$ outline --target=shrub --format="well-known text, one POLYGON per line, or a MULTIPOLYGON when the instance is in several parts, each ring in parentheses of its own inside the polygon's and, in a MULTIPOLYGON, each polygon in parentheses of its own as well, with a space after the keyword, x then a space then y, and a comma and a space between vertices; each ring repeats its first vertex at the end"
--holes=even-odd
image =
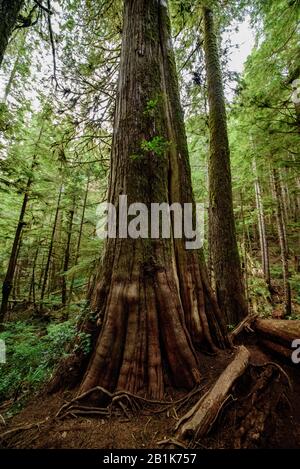
MULTIPOLYGON (((73 319, 62 323, 52 323, 46 328, 42 328, 40 324, 34 324, 22 321, 7 324, 5 332, 0 333, 0 339, 5 340, 6 350, 6 364, 0 364, 0 400, 8 399, 30 391, 34 391, 49 379, 54 368, 60 360, 68 355, 73 351, 70 345, 74 340, 77 334, 76 324, 73 319)), ((80 333, 76 348, 80 347, 87 354, 90 346, 90 340, 87 334, 80 333)))

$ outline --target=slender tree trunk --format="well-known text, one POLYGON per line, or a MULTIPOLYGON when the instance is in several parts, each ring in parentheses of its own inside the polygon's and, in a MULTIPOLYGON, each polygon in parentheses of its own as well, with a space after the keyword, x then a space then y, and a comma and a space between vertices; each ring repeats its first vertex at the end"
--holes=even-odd
POLYGON ((38 285, 38 290, 40 291, 42 287, 44 275, 45 267, 45 259, 46 257, 45 250, 42 255, 41 263, 40 265, 40 269, 38 285))
POLYGON ((9 79, 5 88, 4 95, 4 102, 6 102, 11 90, 13 82, 14 82, 17 72, 20 60, 21 57, 23 52, 26 39, 26 31, 23 31, 23 35, 18 50, 17 56, 14 63, 9 79))
POLYGON ((12 290, 12 294, 11 294, 13 303, 14 302, 16 302, 17 296, 17 287, 16 289, 19 273, 19 269, 20 271, 18 264, 16 264, 14 279, 12 290))
POLYGON ((280 170, 277 170, 278 184, 278 185, 280 192, 280 198, 281 210, 282 222, 284 233, 284 239, 287 250, 287 254, 289 255, 289 249, 287 235, 287 229, 286 229, 288 221, 288 216, 286 200, 284 187, 283 185, 282 176, 280 170))
POLYGON ((240 194, 241 210, 242 223, 243 231, 243 247, 244 267, 244 275, 245 295, 245 296, 247 303, 249 299, 248 286, 248 269, 247 248, 247 234, 245 220, 244 207, 243 194, 241 190, 240 194))
POLYGON ((286 182, 284 177, 282 176, 286 176, 286 171, 283 170, 287 168, 283 168, 283 169, 279 171, 279 177, 282 195, 283 209, 284 216, 285 220, 286 225, 287 224, 290 216, 290 211, 289 196, 286 182))
POLYGON ((20 241, 24 224, 25 224, 24 220, 29 199, 29 195, 30 191, 33 181, 33 173, 37 163, 37 149, 41 139, 44 127, 45 120, 43 120, 37 140, 35 144, 35 152, 32 159, 31 170, 30 168, 31 174, 27 181, 23 201, 20 212, 19 219, 11 252, 8 267, 2 288, 2 301, 0 311, 0 324, 4 321, 7 309, 9 298, 13 284, 14 275, 17 261, 18 257, 18 248, 20 244, 20 241))
MULTIPOLYGON (((295 208, 294 219, 296 223, 299 220, 300 216, 300 178, 298 172, 295 171, 294 180, 295 187, 294 194, 294 204, 295 208)), ((295 156, 292 157, 293 161, 296 167, 298 166, 297 160, 295 156)))
POLYGON ((300 103, 295 103, 294 105, 295 109, 296 119, 296 126, 299 133, 300 133, 300 103))
POLYGON ((20 296, 20 290, 21 292, 20 284, 22 277, 22 262, 21 258, 19 262, 18 262, 21 249, 24 232, 24 230, 22 230, 19 240, 16 256, 16 265, 15 274, 13 280, 13 296, 14 300, 21 297, 20 296))
POLYGON ((73 206, 69 213, 69 218, 67 230, 67 241, 65 250, 64 261, 63 269, 62 284, 62 302, 63 306, 66 306, 67 302, 67 285, 66 278, 64 274, 68 271, 69 266, 70 254, 71 237, 72 235, 73 221, 75 209, 75 199, 73 202, 73 206))
MULTIPOLYGON (((88 193, 89 191, 90 177, 88 176, 85 193, 80 224, 77 242, 75 257, 74 265, 75 267, 78 263, 80 255, 81 239, 82 239, 83 227, 85 216, 87 201, 88 193)), ((72 275, 69 293, 69 299, 68 303, 69 305, 72 298, 72 295, 74 286, 74 282, 75 278, 74 275, 72 275)))
POLYGON ((0 19, 1 17, 0 26, 0 66, 1 66, 6 48, 8 44, 9 39, 15 26, 16 25, 19 13, 24 3, 24 0, 0 0, 0 19))
POLYGON ((211 229, 211 213, 210 206, 208 206, 208 226, 207 233, 208 253, 208 259, 207 263, 209 279, 210 282, 213 287, 213 288, 215 292, 215 283, 214 278, 213 261, 212 257, 211 240, 212 236, 211 229))
POLYGON ((257 211, 258 215, 258 219, 259 235, 261 252, 262 262, 262 266, 265 280, 269 288, 271 287, 270 273, 269 260, 269 254, 268 243, 266 233, 265 220, 263 202, 262 204, 261 190, 260 183, 257 170, 256 160, 254 158, 253 163, 253 169, 255 177, 254 184, 255 188, 256 202, 257 211))
POLYGON ((277 169, 273 168, 272 172, 274 193, 276 201, 276 213, 278 233, 280 245, 281 252, 282 266, 283 272, 284 294, 284 314, 287 316, 291 315, 292 310, 291 299, 291 290, 289 280, 288 250, 286 243, 284 224, 284 218, 282 212, 282 208, 281 193, 279 177, 277 169))
POLYGON ((31 302, 32 300, 35 310, 36 304, 36 291, 35 287, 36 275, 36 267, 39 251, 39 240, 38 242, 38 246, 35 252, 32 268, 32 272, 30 284, 28 301, 31 302))
MULTIPOLYGON (((207 274, 202 255, 200 264, 198 253, 193 250, 185 250, 185 239, 174 239, 172 230, 171 238, 111 238, 107 240, 103 263, 96 280, 90 306, 97 317, 98 339, 81 387, 82 392, 99 385, 110 390, 123 389, 136 393, 141 391, 154 398, 162 398, 167 385, 190 389, 199 381, 199 364, 195 347, 206 344, 215 350, 217 345, 224 346, 225 336, 222 317, 209 287, 207 274)), ((191 178, 182 110, 180 105, 175 63, 171 39, 168 12, 165 0, 125 0, 121 60, 111 159, 111 170, 108 200, 118 207, 120 195, 127 194, 129 205, 136 202, 144 203, 150 209, 150 203, 184 203, 193 202, 191 178), (165 143, 159 152, 145 142, 159 141, 165 143), (149 102, 156 104, 150 110, 149 102)))
POLYGON ((53 226, 52 231, 47 258, 47 259, 44 272, 43 282, 41 290, 41 298, 40 296, 41 303, 43 302, 45 294, 48 281, 48 278, 50 266, 53 250, 55 236, 60 209, 60 205, 63 189, 63 185, 61 184, 59 191, 56 208, 53 226))
MULTIPOLYGON (((12 247, 6 274, 3 284, 2 289, 2 301, 0 311, 0 323, 3 323, 7 310, 9 299, 10 294, 13 286, 13 281, 17 262, 18 254, 18 249, 23 228, 24 224, 25 224, 24 220, 27 206, 29 198, 29 194, 30 188, 32 184, 32 176, 30 176, 27 183, 21 208, 18 222, 12 247)), ((36 156, 34 156, 31 167, 31 171, 33 171, 36 163, 36 156)))
POLYGON ((220 307, 224 314, 228 324, 235 324, 247 315, 247 307, 241 270, 239 254, 237 244, 233 208, 229 144, 228 140, 225 102, 216 33, 214 27, 213 12, 204 6, 203 10, 204 26, 204 45, 207 77, 209 109, 210 145, 209 178, 210 215, 211 231, 211 246, 217 295, 220 307))

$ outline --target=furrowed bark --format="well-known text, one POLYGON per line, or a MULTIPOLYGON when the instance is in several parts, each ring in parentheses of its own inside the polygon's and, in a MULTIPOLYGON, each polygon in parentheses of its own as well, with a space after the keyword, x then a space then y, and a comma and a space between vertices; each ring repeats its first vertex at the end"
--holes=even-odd
MULTIPOLYGON (((194 347, 205 346, 213 350, 226 344, 225 329, 217 304, 212 301, 205 283, 206 269, 199 261, 198 252, 185 250, 185 239, 174 239, 172 226, 172 237, 168 238, 108 239, 102 264, 91 299, 91 306, 98 319, 99 337, 80 389, 80 393, 99 385, 110 390, 124 389, 133 392, 145 392, 149 397, 162 398, 167 384, 190 390, 199 380, 199 364, 194 347)), ((142 201, 150 210, 150 203, 193 203, 190 169, 183 118, 179 97, 175 63, 171 40, 168 12, 165 2, 154 0, 125 0, 121 61, 111 160, 111 170, 108 200, 118 207, 119 196, 126 193, 129 204, 142 201)))
POLYGON ((210 145, 209 178, 210 220, 210 238, 217 297, 228 324, 236 324, 247 315, 247 307, 237 244, 233 208, 229 144, 228 139, 225 104, 218 48, 212 10, 203 6, 204 32, 204 44, 208 90, 209 110, 210 145))
POLYGON ((3 60, 4 54, 8 44, 9 39, 17 22, 18 16, 20 11, 24 4, 24 0, 0 0, 0 19, 1 17, 0 26, 0 67, 3 60))

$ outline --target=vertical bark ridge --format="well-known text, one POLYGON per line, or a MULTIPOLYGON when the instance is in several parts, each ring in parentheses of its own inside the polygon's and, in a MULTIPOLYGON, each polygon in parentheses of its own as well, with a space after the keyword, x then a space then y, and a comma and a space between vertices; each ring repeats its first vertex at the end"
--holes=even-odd
POLYGON ((237 324, 247 313, 247 305, 245 299, 245 295, 236 236, 233 207, 230 161, 230 154, 228 138, 225 101, 217 40, 212 12, 208 7, 203 7, 204 31, 204 45, 207 77, 209 110, 210 148, 209 168, 210 242, 217 296, 219 304, 229 324, 237 324))
MULTIPOLYGON (((185 251, 184 240, 175 239, 173 235, 170 239, 108 239, 101 269, 97 276, 95 288, 91 293, 91 305, 98 319, 99 337, 82 383, 80 392, 99 384, 111 390, 126 389, 132 392, 144 392, 153 398, 162 398, 167 385, 190 389, 200 380, 199 366, 195 346, 205 344, 212 347, 225 345, 225 328, 217 319, 217 305, 205 300, 197 251, 185 251), (209 325, 205 315, 210 315, 209 325)), ((120 72, 111 158, 111 170, 108 200, 117 206, 120 195, 127 194, 128 203, 144 202, 150 210, 150 203, 193 202, 191 179, 186 139, 177 83, 175 63, 170 36, 170 24, 165 3, 154 0, 126 0, 125 5, 120 72), (156 151, 150 144, 157 139, 163 143, 161 151, 156 151)))

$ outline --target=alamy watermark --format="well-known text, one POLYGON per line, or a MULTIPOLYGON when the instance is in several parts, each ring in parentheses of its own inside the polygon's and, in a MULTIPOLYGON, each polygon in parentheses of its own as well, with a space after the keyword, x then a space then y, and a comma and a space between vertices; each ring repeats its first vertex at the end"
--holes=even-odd
POLYGON ((295 339, 292 343, 292 348, 295 349, 293 353, 292 354, 292 362, 295 364, 299 364, 300 362, 300 339, 295 339))
POLYGON ((0 339, 0 364, 5 364, 6 362, 6 346, 5 341, 0 339))
POLYGON ((186 203, 182 204, 178 203, 169 204, 165 203, 151 203, 149 207, 143 203, 138 202, 128 205, 127 195, 120 195, 119 198, 118 208, 111 203, 105 202, 98 205, 96 213, 97 215, 97 221, 96 232, 98 237, 102 239, 111 238, 130 238, 132 239, 145 238, 157 239, 161 238, 166 239, 172 237, 176 239, 185 238, 185 249, 199 249, 203 246, 204 234, 204 219, 205 209, 203 203, 186 203))

